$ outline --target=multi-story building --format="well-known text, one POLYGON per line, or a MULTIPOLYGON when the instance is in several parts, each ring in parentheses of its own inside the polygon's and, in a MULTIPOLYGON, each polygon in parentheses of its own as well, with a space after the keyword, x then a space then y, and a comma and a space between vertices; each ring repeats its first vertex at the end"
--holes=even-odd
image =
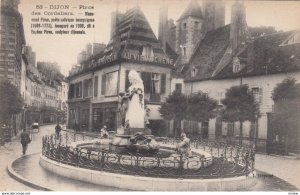
MULTIPOLYGON (((268 113, 272 112, 274 107, 274 103, 271 97, 274 87, 288 77, 300 78, 300 34, 299 30, 277 33, 255 37, 251 37, 251 29, 248 28, 246 21, 246 14, 244 4, 238 2, 232 5, 231 23, 208 32, 199 43, 195 49, 188 64, 179 66, 181 75, 184 80, 183 87, 186 94, 196 93, 200 91, 207 93, 211 97, 216 99, 221 107, 221 101, 225 96, 226 90, 232 86, 241 85, 248 85, 259 105, 261 115, 256 122, 247 121, 243 123, 243 137, 245 141, 253 140, 257 138, 257 146, 259 150, 266 151, 268 140, 277 135, 270 135, 270 127, 268 113)), ((207 125, 193 125, 197 127, 206 127, 191 129, 188 122, 183 122, 182 127, 187 132, 199 134, 210 139, 233 138, 240 135, 238 123, 227 123, 219 117, 207 121, 207 125)), ((291 139, 300 139, 299 137, 291 139)))
MULTIPOLYGON (((62 113, 66 111, 66 106, 68 85, 65 81, 57 80, 53 80, 47 77, 40 72, 35 65, 35 61, 31 60, 28 64, 26 72, 26 83, 25 101, 26 107, 26 122, 29 126, 33 121, 37 120, 41 123, 52 123, 58 120, 62 122, 65 121, 66 115, 62 113)), ((33 59, 35 55, 30 46, 26 46, 26 52, 27 59, 33 59)))
POLYGON ((163 50, 159 42, 155 36, 147 20, 138 6, 122 14, 112 14, 112 37, 108 44, 103 52, 82 63, 81 68, 69 76, 69 98, 68 103, 69 107, 68 122, 69 127, 79 130, 99 130, 104 124, 108 126, 109 130, 115 130, 117 129, 119 92, 125 92, 129 86, 128 75, 130 70, 137 70, 144 82, 147 106, 150 110, 150 125, 162 123, 162 119, 158 111, 161 103, 170 93, 171 70, 173 67, 173 60, 169 58, 163 50))
POLYGON ((0 59, 0 79, 7 79, 11 81, 19 90, 21 86, 22 58, 22 49, 25 44, 25 39, 23 25, 23 19, 21 15, 18 10, 19 0, 1 0, 1 31, 0 36, 1 36, 0 59))

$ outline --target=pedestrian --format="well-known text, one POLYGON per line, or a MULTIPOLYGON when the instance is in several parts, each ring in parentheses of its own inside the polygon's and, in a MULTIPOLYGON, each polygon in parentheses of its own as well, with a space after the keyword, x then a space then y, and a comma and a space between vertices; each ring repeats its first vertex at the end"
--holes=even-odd
POLYGON ((57 137, 58 140, 60 133, 62 129, 59 124, 58 122, 55 128, 55 130, 57 137))
POLYGON ((29 138, 29 134, 26 130, 26 128, 24 128, 22 134, 21 132, 21 137, 22 151, 23 155, 25 155, 27 150, 28 145, 31 141, 30 136, 29 138))

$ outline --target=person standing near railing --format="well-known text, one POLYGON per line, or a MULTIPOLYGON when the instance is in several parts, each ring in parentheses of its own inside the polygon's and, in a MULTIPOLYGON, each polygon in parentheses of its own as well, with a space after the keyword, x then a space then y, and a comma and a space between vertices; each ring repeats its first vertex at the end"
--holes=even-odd
POLYGON ((60 125, 59 124, 58 122, 56 127, 55 128, 56 135, 58 140, 59 138, 59 136, 62 129, 60 125))

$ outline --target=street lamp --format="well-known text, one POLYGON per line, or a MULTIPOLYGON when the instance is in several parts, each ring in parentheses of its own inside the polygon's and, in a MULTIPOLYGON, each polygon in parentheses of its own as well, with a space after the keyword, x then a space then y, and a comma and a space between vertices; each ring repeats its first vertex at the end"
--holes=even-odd
POLYGON ((258 133, 258 126, 257 128, 258 120, 258 115, 256 112, 255 116, 254 125, 254 141, 253 145, 255 146, 253 146, 256 152, 256 145, 258 133))

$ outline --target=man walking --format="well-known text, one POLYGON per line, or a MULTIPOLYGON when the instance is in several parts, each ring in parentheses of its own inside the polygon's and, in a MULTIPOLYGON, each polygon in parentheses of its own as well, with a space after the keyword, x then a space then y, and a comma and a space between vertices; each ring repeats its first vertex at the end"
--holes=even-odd
POLYGON ((55 130, 57 137, 58 140, 59 138, 59 136, 62 129, 61 128, 58 122, 56 128, 55 126, 55 130))
POLYGON ((25 155, 27 150, 28 145, 31 141, 29 135, 29 134, 26 130, 26 128, 24 128, 22 134, 21 132, 21 137, 22 151, 23 155, 25 155))

